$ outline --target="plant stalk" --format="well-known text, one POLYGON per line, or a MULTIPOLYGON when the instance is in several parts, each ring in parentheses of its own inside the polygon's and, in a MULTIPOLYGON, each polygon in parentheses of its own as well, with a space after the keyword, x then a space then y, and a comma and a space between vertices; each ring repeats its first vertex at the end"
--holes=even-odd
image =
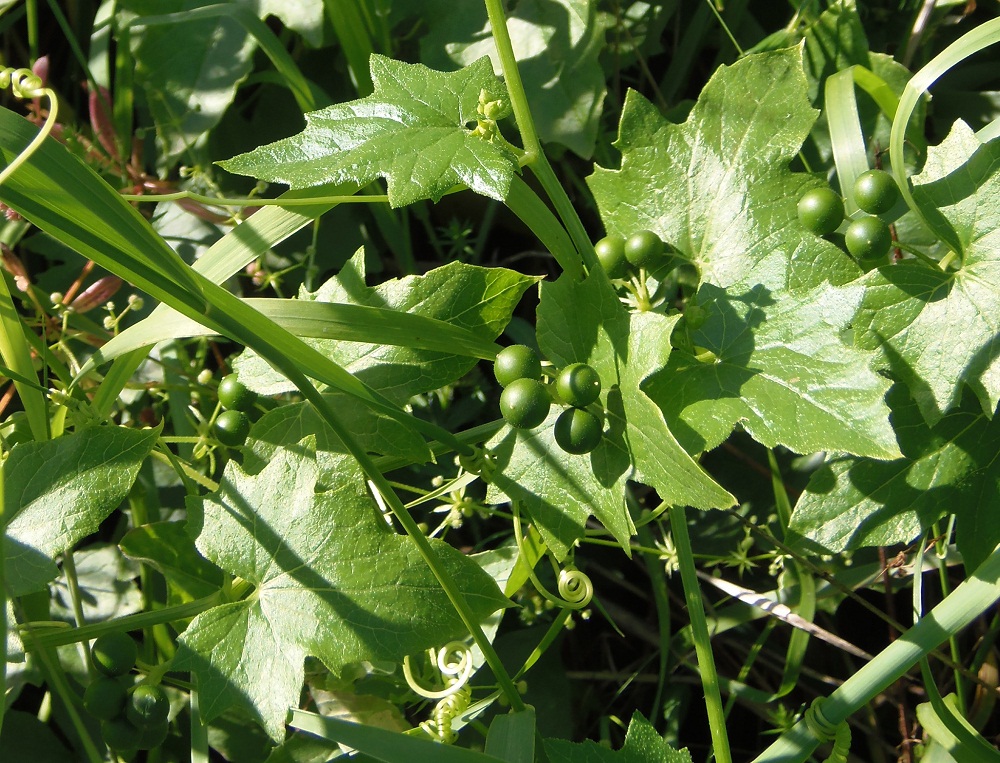
POLYGON ((722 702, 719 680, 714 661, 709 631, 687 526, 686 513, 683 506, 671 506, 669 510, 670 527, 677 552, 679 565, 691 626, 691 630, 703 686, 715 758, 718 763, 732 763, 732 759, 726 727, 726 713, 722 702))
MULTIPOLYGON (((837 688, 822 704, 822 714, 831 727, 838 726, 896 681, 940 644, 967 626, 1000 599, 1000 546, 998 546, 982 565, 928 614, 837 688)), ((805 763, 822 741, 803 719, 765 750, 753 763, 805 763)))

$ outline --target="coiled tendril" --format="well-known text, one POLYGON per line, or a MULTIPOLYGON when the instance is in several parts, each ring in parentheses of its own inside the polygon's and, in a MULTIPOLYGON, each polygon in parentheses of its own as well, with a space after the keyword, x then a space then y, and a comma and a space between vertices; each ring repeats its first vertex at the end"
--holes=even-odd
POLYGON ((432 738, 445 744, 452 744, 458 737, 452 726, 452 721, 468 709, 471 697, 471 688, 465 683, 455 693, 440 700, 435 706, 431 718, 419 723, 419 728, 432 738))
POLYGON ((408 685, 417 694, 427 699, 441 699, 454 695, 467 685, 474 669, 472 649, 461 641, 452 641, 440 649, 428 649, 429 660, 434 664, 441 675, 446 686, 440 690, 429 689, 421 685, 413 676, 409 655, 403 658, 403 674, 408 685))
POLYGON ((452 641, 441 648, 428 650, 430 661, 441 675, 446 688, 439 690, 428 689, 420 684, 413 676, 409 655, 403 659, 403 672, 406 682, 413 691, 424 698, 439 700, 435 706, 430 718, 419 724, 419 728, 436 740, 446 744, 453 743, 457 736, 452 728, 452 720, 463 712, 469 707, 471 696, 469 681, 474 669, 473 653, 468 645, 459 641, 452 641))
MULTIPOLYGON (((531 565, 527 565, 529 578, 540 595, 548 601, 562 609, 581 610, 588 606, 593 597, 594 590, 592 582, 586 574, 575 568, 570 566, 557 571, 558 589, 559 596, 554 595, 546 589, 534 572, 531 565)), ((512 504, 512 511, 515 539, 521 558, 527 560, 528 558, 523 546, 523 538, 518 505, 515 500, 512 504)))
POLYGON ((850 726, 845 722, 835 726, 822 712, 822 699, 816 699, 807 710, 804 717, 805 724, 817 739, 826 742, 833 742, 833 750, 824 763, 847 763, 850 748, 852 740, 850 726))
POLYGON ((4 183, 11 174, 33 154, 50 133, 56 121, 58 106, 55 92, 44 85, 43 80, 29 69, 17 68, 0 68, 0 90, 9 88, 16 97, 22 99, 47 98, 49 105, 48 113, 41 129, 28 145, 0 174, 0 184, 4 183))

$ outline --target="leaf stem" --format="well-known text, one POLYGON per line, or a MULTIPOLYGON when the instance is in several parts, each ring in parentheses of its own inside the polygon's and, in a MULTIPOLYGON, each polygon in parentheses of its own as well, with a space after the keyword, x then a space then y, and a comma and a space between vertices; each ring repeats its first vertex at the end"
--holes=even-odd
POLYGON ((675 544, 699 670, 705 692, 705 699, 715 758, 720 763, 733 763, 727 734, 725 710, 722 702, 718 675, 716 670, 709 631, 687 526, 686 513, 683 506, 671 506, 669 510, 670 529, 675 544))
POLYGON ((529 186, 519 176, 513 176, 505 202, 506 206, 527 226, 555 258, 563 270, 577 280, 583 276, 581 259, 573 243, 562 226, 547 206, 529 186))
POLYGON ((37 629, 28 623, 26 629, 30 638, 23 638, 25 650, 45 649, 94 639, 102 635, 115 631, 136 631, 156 625, 187 619, 227 602, 221 591, 208 596, 183 604, 156 610, 142 612, 108 621, 71 628, 37 629))
POLYGON ((542 155, 540 143, 532 119, 529 106, 519 71, 507 25, 502 0, 484 0, 495 43, 508 89, 515 118, 528 159, 542 155))
POLYGON ((329 404, 303 374, 293 367, 282 371, 296 384, 349 451, 400 524, 416 545, 419 553, 429 567, 482 652, 504 694, 515 711, 523 710, 525 706, 517 689, 457 585, 440 562, 436 553, 414 519, 406 509, 390 483, 376 466, 372 458, 341 422, 329 404))

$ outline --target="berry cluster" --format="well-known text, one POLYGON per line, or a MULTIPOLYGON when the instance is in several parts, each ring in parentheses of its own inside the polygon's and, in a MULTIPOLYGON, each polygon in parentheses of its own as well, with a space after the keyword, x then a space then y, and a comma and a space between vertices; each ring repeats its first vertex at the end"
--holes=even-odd
MULTIPOLYGON (((850 254, 858 261, 872 263, 887 256, 893 240, 888 225, 881 216, 893 208, 899 197, 899 189, 892 177, 886 171, 874 169, 863 173, 857 178, 853 190, 855 201, 864 214, 851 220, 844 233, 845 243, 850 254)), ((818 235, 826 235, 836 230, 843 221, 845 212, 843 199, 829 187, 811 189, 800 198, 797 208, 799 219, 806 228, 818 235)))
POLYGON ((595 243, 595 251, 602 267, 611 279, 625 279, 630 275, 630 271, 652 268, 660 262, 667 250, 666 246, 655 232, 648 230, 642 230, 632 234, 626 239, 618 235, 606 236, 595 243))
POLYGON ((218 440, 223 444, 229 447, 238 447, 243 445, 250 431, 251 423, 246 412, 252 407, 256 400, 256 395, 239 381, 237 376, 234 372, 223 378, 219 385, 218 392, 219 401, 225 410, 215 419, 214 432, 218 440))
MULTIPOLYGON (((500 409, 503 417, 512 427, 530 429, 538 426, 547 418, 553 399, 549 387, 543 382, 541 360, 532 348, 522 345, 512 345, 502 350, 497 356, 494 366, 495 376, 503 388, 500 399, 500 409)), ((556 420, 554 431, 556 442, 565 452, 576 455, 588 453, 595 449, 603 436, 602 419, 586 408, 598 400, 601 389, 601 380, 595 369, 585 363, 573 363, 562 369, 554 379, 553 390, 556 399, 568 406, 556 420)))
POLYGON ((169 702, 162 688, 156 685, 142 684, 132 687, 129 675, 137 659, 137 648, 135 643, 126 633, 114 632, 98 637, 91 650, 93 664, 100 675, 92 681, 85 691, 83 699, 84 708, 93 716, 101 721, 101 734, 108 747, 120 753, 152 749, 162 744, 168 733, 169 702))

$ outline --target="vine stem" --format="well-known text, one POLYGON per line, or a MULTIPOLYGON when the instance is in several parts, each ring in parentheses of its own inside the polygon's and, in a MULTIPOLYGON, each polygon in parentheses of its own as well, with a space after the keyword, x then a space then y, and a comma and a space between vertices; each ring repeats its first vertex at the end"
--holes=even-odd
POLYGON ((359 464, 362 470, 402 527, 417 547, 418 551, 443 589, 492 670, 501 690, 515 711, 525 710, 525 705, 514 683, 455 582, 442 565, 430 543, 401 501, 390 483, 376 466, 373 460, 343 424, 323 397, 302 373, 293 367, 282 370, 313 405, 359 464))
POLYGON ((488 17, 504 76, 511 99, 514 115, 526 154, 525 160, 530 163, 536 158, 542 156, 541 146, 537 135, 524 89, 506 22, 506 17, 503 6, 503 0, 485 0, 488 17))
MULTIPOLYGON (((995 604, 1000 596, 1000 545, 989 557, 964 581, 929 613, 844 682, 822 702, 822 716, 826 726, 836 727, 882 692, 943 642, 964 628, 995 604)), ((755 759, 753 763, 805 763, 822 741, 806 721, 801 720, 755 759)))
POLYGON ((670 506, 669 511, 670 528, 674 540, 691 627, 693 639, 703 686, 715 758, 720 763, 732 763, 726 724, 725 710, 722 702, 719 680, 714 661, 709 631, 687 526, 686 512, 683 506, 670 506))
POLYGON ((574 207, 544 154, 535 128, 507 26, 502 0, 485 0, 487 12, 513 111, 525 152, 522 163, 529 166, 552 203, 558 216, 582 258, 588 270, 594 272, 601 269, 589 237, 574 207))

